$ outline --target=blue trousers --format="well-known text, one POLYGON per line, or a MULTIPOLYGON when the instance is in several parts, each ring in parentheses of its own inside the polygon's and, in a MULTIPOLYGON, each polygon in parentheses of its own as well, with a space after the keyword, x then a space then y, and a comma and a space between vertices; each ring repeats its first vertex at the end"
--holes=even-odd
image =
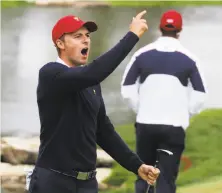
MULTIPOLYGON (((185 147, 185 130, 181 127, 175 127, 167 125, 154 125, 142 124, 136 123, 136 151, 139 156, 146 164, 150 165, 154 165, 157 158, 157 149, 165 149, 173 152, 173 156, 170 156, 164 153, 158 154, 159 158, 159 162, 158 167, 161 172, 156 184, 156 188, 155 193, 176 193, 176 181, 178 174, 181 156, 185 147)), ((148 185, 147 182, 138 177, 136 178, 135 185, 135 193, 146 193, 148 185)), ((154 193, 154 187, 150 187, 149 193, 154 193)))
POLYGON ((96 179, 96 178, 88 180, 78 180, 72 177, 66 176, 62 174, 54 172, 50 170, 38 167, 36 167, 32 174, 28 193, 98 193, 98 183, 96 179))

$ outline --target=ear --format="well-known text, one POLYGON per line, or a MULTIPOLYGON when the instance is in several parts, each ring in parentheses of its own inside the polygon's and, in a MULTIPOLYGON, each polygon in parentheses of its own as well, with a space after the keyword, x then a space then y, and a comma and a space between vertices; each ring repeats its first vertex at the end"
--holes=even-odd
POLYGON ((61 39, 57 39, 59 40, 56 40, 56 46, 60 49, 65 49, 65 47, 64 43, 61 39))

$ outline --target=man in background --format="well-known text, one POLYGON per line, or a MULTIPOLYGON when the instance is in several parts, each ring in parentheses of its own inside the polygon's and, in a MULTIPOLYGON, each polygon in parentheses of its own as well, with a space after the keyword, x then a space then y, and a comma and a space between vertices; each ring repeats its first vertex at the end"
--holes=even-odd
MULTIPOLYGON (((189 124, 189 118, 193 115, 199 113, 202 109, 205 101, 206 93, 206 89, 200 64, 197 58, 181 45, 179 38, 179 34, 182 30, 182 18, 181 14, 174 10, 169 10, 162 15, 159 27, 162 35, 155 41, 143 47, 136 52, 127 66, 122 79, 121 88, 122 97, 135 112, 137 114, 136 119, 136 150, 141 159, 147 164, 154 165, 157 157, 157 148, 166 149, 173 152, 173 156, 168 156, 163 154, 159 155, 159 166, 161 173, 157 181, 156 193, 176 193, 176 181, 180 163, 180 159, 185 147, 185 131, 189 124), (191 92, 188 92, 188 86, 192 86, 191 92)), ((147 183, 142 179, 139 176, 135 183, 135 189, 136 193, 145 193, 147 189, 147 183)), ((153 192, 152 187, 149 192, 153 192)))
POLYGON ((40 69, 37 90, 37 99, 41 126, 40 143, 39 153, 35 168, 32 174, 29 189, 29 193, 98 193, 98 184, 96 178, 96 152, 97 144, 102 148, 126 169, 136 174, 149 183, 154 184, 159 174, 159 170, 144 164, 136 154, 130 150, 115 130, 106 112, 101 90, 100 83, 111 74, 128 54, 148 28, 146 21, 141 17, 147 12, 143 11, 133 18, 129 31, 121 40, 120 42, 107 52, 96 59, 91 63, 86 66, 90 49, 90 33, 97 31, 97 24, 91 21, 85 22, 78 17, 71 15, 66 16, 58 20, 52 30, 52 40, 58 52, 58 56, 57 60, 46 64, 40 69))

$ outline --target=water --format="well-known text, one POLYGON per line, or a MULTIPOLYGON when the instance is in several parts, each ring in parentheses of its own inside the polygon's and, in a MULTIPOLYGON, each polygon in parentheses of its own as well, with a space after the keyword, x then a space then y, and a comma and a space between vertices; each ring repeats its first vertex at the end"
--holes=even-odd
MULTIPOLYGON (((65 15, 74 13, 84 19, 95 20, 99 26, 98 32, 94 33, 92 37, 92 48, 90 57, 90 61, 109 49, 127 32, 132 17, 144 8, 75 8, 71 7, 53 8, 29 8, 22 8, 2 9, 2 60, 1 71, 2 79, 1 83, 2 87, 1 93, 2 111, 2 123, 1 127, 3 135, 24 135, 26 136, 39 134, 39 130, 40 126, 36 101, 36 88, 39 68, 47 62, 55 60, 57 56, 55 48, 52 43, 51 38, 51 30, 57 19, 65 15)), ((222 43, 222 7, 180 7, 178 10, 184 15, 184 29, 181 35, 181 42, 201 59, 203 68, 208 85, 209 95, 206 106, 215 108, 222 107, 222 93, 220 83, 222 83, 222 51, 221 47, 222 43)), ((108 114, 115 125, 132 122, 135 116, 127 107, 123 102, 120 95, 120 82, 126 65, 132 55, 136 50, 150 42, 155 40, 160 34, 158 30, 159 17, 163 12, 172 7, 164 8, 147 8, 147 17, 149 25, 149 30, 113 74, 102 83, 103 94, 108 114)))

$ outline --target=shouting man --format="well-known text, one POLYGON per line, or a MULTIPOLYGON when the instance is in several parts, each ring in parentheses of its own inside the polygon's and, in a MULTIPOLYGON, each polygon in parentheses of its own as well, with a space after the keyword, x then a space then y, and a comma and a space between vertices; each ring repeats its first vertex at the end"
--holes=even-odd
POLYGON ((128 54, 148 28, 146 21, 141 17, 145 14, 145 10, 136 16, 132 21, 129 32, 110 50, 95 60, 90 64, 86 65, 90 49, 90 33, 97 30, 97 25, 93 22, 85 22, 73 15, 66 16, 60 19, 55 25, 52 31, 52 39, 58 51, 58 59, 54 62, 50 62, 46 64, 40 69, 37 92, 37 98, 41 127, 40 141, 41 141, 36 165, 32 174, 29 189, 29 193, 98 193, 98 183, 96 179, 96 143, 100 146, 120 164, 128 170, 138 175, 150 184, 154 184, 159 174, 159 170, 143 163, 136 154, 131 151, 116 132, 107 115, 101 91, 100 83, 112 73, 128 54))

